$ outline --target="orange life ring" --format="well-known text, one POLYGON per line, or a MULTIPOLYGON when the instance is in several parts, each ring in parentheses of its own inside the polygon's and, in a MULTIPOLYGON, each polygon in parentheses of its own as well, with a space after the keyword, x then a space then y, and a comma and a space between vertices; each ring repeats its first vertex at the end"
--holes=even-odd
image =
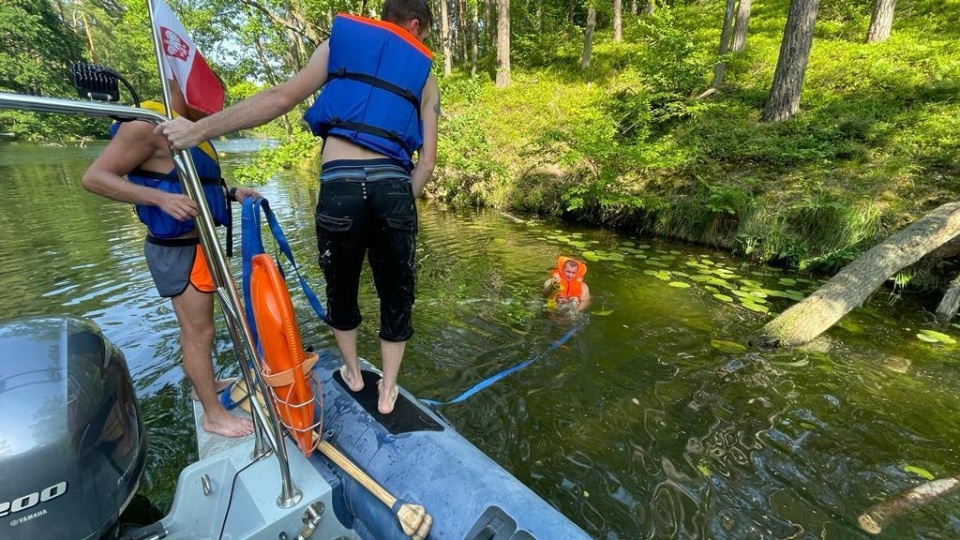
POLYGON ((272 258, 266 254, 259 254, 252 257, 251 285, 251 302, 263 355, 264 376, 269 381, 272 375, 278 375, 285 372, 291 373, 293 377, 284 377, 280 384, 273 383, 274 401, 279 415, 306 457, 312 453, 314 445, 312 430, 314 422, 313 392, 306 379, 303 367, 305 356, 288 289, 272 258))

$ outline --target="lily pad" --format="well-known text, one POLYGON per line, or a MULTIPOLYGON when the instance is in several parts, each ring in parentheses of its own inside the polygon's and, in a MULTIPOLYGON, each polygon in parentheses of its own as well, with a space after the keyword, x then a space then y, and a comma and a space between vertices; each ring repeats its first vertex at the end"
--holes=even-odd
POLYGON ((673 281, 668 284, 669 286, 677 288, 690 288, 691 286, 690 284, 683 282, 677 281, 673 281))
POLYGON ((755 303, 751 301, 742 301, 741 305, 747 309, 757 312, 761 313, 765 313, 769 312, 769 307, 765 306, 755 303))
POLYGON ((905 465, 902 469, 906 472, 914 474, 923 478, 931 481, 935 479, 934 475, 928 471, 920 467, 909 465, 905 465))
POLYGON ((955 339, 948 335, 931 330, 923 329, 916 335, 921 340, 934 343, 939 342, 952 345, 958 343, 955 339))
POLYGON ((710 344, 713 348, 725 353, 742 353, 747 350, 745 346, 736 342, 724 340, 711 340, 710 344))
POLYGON ((601 257, 596 253, 592 251, 586 251, 582 254, 585 259, 586 259, 592 262, 596 262, 601 260, 601 257))
POLYGON ((613 313, 613 310, 602 310, 600 311, 591 311, 591 314, 599 316, 607 316, 613 313))
POLYGON ((713 297, 719 300, 726 302, 733 302, 734 298, 730 296, 718 293, 714 294, 713 293, 713 297))

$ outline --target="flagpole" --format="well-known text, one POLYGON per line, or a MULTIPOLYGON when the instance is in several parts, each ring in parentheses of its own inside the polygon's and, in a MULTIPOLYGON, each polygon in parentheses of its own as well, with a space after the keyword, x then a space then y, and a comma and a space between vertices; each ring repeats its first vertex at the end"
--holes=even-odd
MULTIPOLYGON (((248 388, 260 388, 263 395, 269 395, 257 362, 250 330, 241 313, 239 295, 228 265, 219 245, 211 213, 207 204, 197 172, 189 151, 171 149, 175 165, 179 173, 184 192, 198 204, 199 213, 195 220, 205 258, 217 288, 217 295, 232 338, 240 367, 248 388), (251 373, 251 368, 258 373, 255 378, 251 373)), ((298 503, 302 495, 291 478, 287 453, 282 432, 271 400, 267 400, 265 413, 259 407, 259 400, 252 399, 251 412, 254 424, 255 444, 252 458, 257 459, 269 454, 269 449, 263 440, 264 435, 269 439, 278 458, 281 481, 281 493, 277 500, 278 507, 289 508, 298 503)), ((147 0, 148 13, 162 91, 163 100, 167 118, 173 118, 173 113, 160 31, 154 16, 154 0, 147 0)))
POLYGON ((163 104, 168 118, 172 118, 172 110, 170 107, 171 96, 167 81, 166 63, 163 59, 162 41, 159 35, 159 30, 154 19, 154 0, 147 0, 148 14, 158 71, 160 78, 163 104))

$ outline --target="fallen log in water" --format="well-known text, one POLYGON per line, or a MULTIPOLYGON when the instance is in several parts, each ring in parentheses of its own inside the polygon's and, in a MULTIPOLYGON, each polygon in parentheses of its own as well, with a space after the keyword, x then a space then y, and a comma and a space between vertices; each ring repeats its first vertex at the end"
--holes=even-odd
POLYGON ((875 504, 858 517, 858 524, 865 531, 872 534, 879 534, 891 521, 924 505, 950 494, 960 491, 960 474, 949 478, 939 479, 919 485, 902 493, 895 498, 875 504))
POLYGON ((942 205, 858 257, 810 296, 786 310, 762 328, 758 337, 750 342, 765 346, 802 345, 812 340, 828 329, 851 310, 860 305, 883 283, 901 269, 914 263, 960 234, 960 201, 942 205))

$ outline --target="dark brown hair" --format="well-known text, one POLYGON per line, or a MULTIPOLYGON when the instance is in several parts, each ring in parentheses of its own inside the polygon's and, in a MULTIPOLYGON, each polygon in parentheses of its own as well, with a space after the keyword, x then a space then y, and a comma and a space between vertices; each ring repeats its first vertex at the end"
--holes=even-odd
POLYGON ((421 28, 428 28, 432 25, 433 17, 428 0, 385 0, 382 11, 381 19, 388 22, 401 25, 413 20, 418 20, 421 28))

